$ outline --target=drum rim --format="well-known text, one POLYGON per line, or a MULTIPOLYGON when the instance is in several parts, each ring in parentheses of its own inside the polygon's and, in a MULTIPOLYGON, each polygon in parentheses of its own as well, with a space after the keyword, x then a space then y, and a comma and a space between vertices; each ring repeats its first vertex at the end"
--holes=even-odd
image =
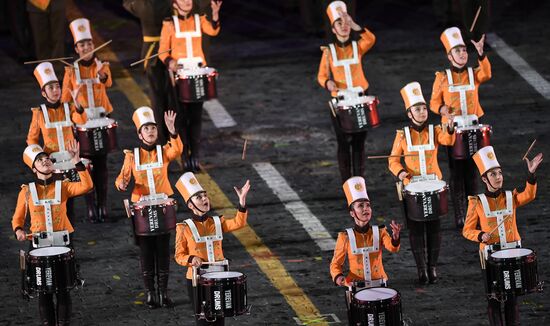
POLYGON ((118 122, 115 120, 111 118, 105 117, 97 119, 93 119, 95 120, 104 119, 107 121, 109 120, 112 121, 111 123, 106 125, 95 127, 87 127, 86 124, 91 121, 93 121, 94 120, 89 120, 84 124, 77 124, 75 128, 78 130, 76 131, 86 131, 96 129, 110 129, 116 126, 118 126, 118 122))
POLYGON ((169 206, 173 206, 178 202, 173 198, 168 197, 170 198, 162 199, 146 200, 133 203, 132 204, 132 208, 137 209, 142 209, 146 207, 153 207, 157 206, 160 207, 169 206), (143 205, 138 205, 138 203, 143 202, 149 202, 162 201, 167 201, 159 204, 143 205))
POLYGON ((213 272, 208 272, 200 275, 200 278, 203 278, 209 280, 213 280, 232 279, 238 279, 244 276, 245 276, 245 274, 241 272, 235 271, 211 271, 213 272), (236 273, 241 275, 239 275, 227 277, 212 277, 212 278, 205 276, 208 274, 214 274, 217 273, 236 273))
POLYGON ((60 246, 51 246, 49 247, 35 248, 29 251, 28 255, 34 257, 52 257, 66 254, 71 252, 72 249, 68 247, 60 246), (60 252, 48 255, 34 255, 33 252, 38 251, 44 251, 50 249, 50 250, 55 249, 53 248, 61 250, 64 252, 60 252))
POLYGON ((489 257, 495 260, 516 259, 526 257, 536 252, 532 249, 528 248, 506 248, 508 249, 503 249, 490 253, 489 257), (495 254, 514 251, 522 251, 524 250, 529 252, 525 254, 517 256, 501 257, 494 256, 495 254))
POLYGON ((436 194, 444 192, 444 191, 448 190, 449 186, 444 180, 425 180, 423 181, 411 182, 403 187, 403 192, 406 194, 416 195, 417 194, 436 194), (412 191, 406 188, 410 186, 421 183, 430 182, 434 182, 434 181, 443 183, 443 187, 435 190, 427 191, 412 191))
POLYGON ((390 300, 395 297, 400 295, 399 291, 395 289, 387 287, 373 287, 371 288, 366 288, 359 291, 354 294, 353 297, 355 300, 363 302, 378 302, 383 301, 390 300), (387 298, 371 300, 367 300, 356 297, 362 292, 369 292, 375 290, 389 290, 394 292, 392 296, 387 298))

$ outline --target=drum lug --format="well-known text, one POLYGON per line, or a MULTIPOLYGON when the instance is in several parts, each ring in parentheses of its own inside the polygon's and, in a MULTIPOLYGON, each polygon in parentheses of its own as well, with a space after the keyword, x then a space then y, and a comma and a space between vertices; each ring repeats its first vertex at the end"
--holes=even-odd
POLYGON ((542 293, 543 291, 544 283, 545 283, 544 281, 540 281, 537 285, 536 290, 538 293, 542 293))

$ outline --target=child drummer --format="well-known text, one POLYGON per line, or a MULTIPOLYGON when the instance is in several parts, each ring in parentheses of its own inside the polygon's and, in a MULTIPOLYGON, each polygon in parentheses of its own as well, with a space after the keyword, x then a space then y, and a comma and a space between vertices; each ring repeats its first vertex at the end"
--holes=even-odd
MULTIPOLYGON (((451 123, 449 128, 428 124, 428 111, 425 100, 422 94, 421 85, 417 82, 411 82, 401 89, 401 93, 407 114, 411 122, 410 126, 405 127, 401 130, 397 130, 390 157, 388 158, 389 168, 393 175, 406 185, 419 179, 430 180, 442 180, 442 174, 439 168, 437 159, 438 145, 452 146, 455 141, 451 123), (413 156, 406 156, 404 160, 406 168, 402 165, 400 157, 404 155, 417 154, 413 156)), ((440 220, 438 219, 427 221, 416 221, 406 216, 407 225, 410 231, 410 243, 418 270, 419 282, 423 284, 437 282, 436 266, 440 250, 441 241, 440 220), (426 251, 427 253, 427 265, 426 265, 426 251)), ((405 207, 405 215, 407 215, 407 207, 405 207)))
MULTIPOLYGON (((477 124, 484 113, 479 101, 478 93, 479 85, 491 79, 491 65, 483 50, 485 35, 477 42, 471 41, 477 51, 478 67, 474 68, 468 67, 468 53, 460 31, 456 26, 447 29, 442 33, 440 38, 445 48, 450 65, 448 69, 436 72, 430 103, 430 110, 442 116, 442 124, 448 123, 451 116, 455 116, 454 123, 460 126, 469 126, 477 124)), ((448 147, 449 163, 451 174, 451 180, 450 184, 455 214, 455 223, 460 229, 464 223, 466 202, 466 195, 475 195, 477 186, 475 171, 475 165, 471 159, 457 159, 452 154, 452 147, 448 147)))
MULTIPOLYGON (((61 181, 53 175, 53 164, 48 154, 37 144, 28 145, 23 154, 23 160, 35 175, 35 180, 28 184, 22 185, 19 193, 15 210, 12 220, 12 227, 18 241, 27 241, 27 234, 25 230, 25 221, 28 213, 30 216, 30 232, 35 234, 45 232, 49 236, 45 239, 40 238, 37 242, 41 245, 41 241, 45 241, 44 246, 61 245, 54 241, 56 233, 69 233, 69 246, 72 247, 70 234, 74 233, 74 229, 66 214, 66 203, 69 198, 81 195, 92 189, 93 184, 88 171, 80 160, 78 143, 74 139, 66 142, 66 149, 71 160, 75 165, 79 175, 80 181, 76 182, 61 181)), ((56 294, 57 305, 54 305, 53 293, 39 293, 39 308, 41 325, 69 325, 72 305, 69 290, 59 290, 56 294)))
MULTIPOLYGON (((125 191, 133 175, 135 182, 131 199, 133 203, 146 199, 165 199, 174 194, 168 178, 168 166, 170 162, 180 157, 183 150, 183 145, 175 129, 176 112, 170 111, 165 112, 164 116, 165 124, 170 134, 170 140, 163 146, 157 144, 158 136, 158 126, 155 120, 153 110, 148 107, 139 107, 134 113, 132 118, 136 127, 138 136, 141 141, 140 147, 130 151, 126 151, 124 162, 120 174, 116 179, 115 186, 119 191, 125 191), (143 168, 155 163, 159 165, 155 167, 143 168), (151 173, 153 180, 148 180, 151 173)), ((168 296, 167 291, 170 258, 169 249, 170 233, 164 234, 143 236, 135 235, 136 241, 140 248, 140 254, 142 275, 146 290, 146 304, 150 309, 158 306, 169 307, 172 303, 168 296), (155 290, 155 273, 159 292, 158 301, 155 290)))
MULTIPOLYGON (((181 176, 175 186, 182 196, 191 213, 189 218, 182 223, 178 223, 176 227, 175 260, 180 265, 188 267, 186 276, 188 293, 195 312, 198 312, 195 300, 196 294, 193 285, 193 268, 202 268, 213 271, 217 266, 208 265, 208 263, 223 262, 225 258, 222 247, 223 233, 231 232, 246 226, 248 213, 246 202, 246 198, 251 186, 248 179, 241 189, 234 187, 239 200, 238 212, 234 218, 226 218, 222 216, 214 216, 211 212, 210 200, 206 192, 199 183, 193 173, 187 172, 181 176), (211 240, 206 236, 213 236, 218 240, 211 240)), ((201 319, 196 314, 196 325, 224 325, 224 318, 217 319, 213 324, 201 319)))
MULTIPOLYGON (((211 1, 212 15, 208 18, 204 15, 200 16, 196 12, 192 0, 173 0, 174 16, 165 19, 162 28, 158 53, 160 53, 159 57, 168 68, 172 75, 178 71, 180 64, 186 69, 191 69, 199 67, 206 67, 207 63, 202 48, 201 32, 211 36, 216 36, 220 31, 219 12, 223 1, 211 1)), ((202 116, 203 102, 184 103, 179 101, 182 114, 178 129, 186 144, 186 151, 190 151, 189 157, 184 157, 187 166, 187 170, 196 172, 200 170, 200 140, 202 125, 202 116)))
MULTIPOLYGON (((63 81, 62 96, 62 101, 66 102, 73 101, 75 105, 84 107, 86 111, 88 120, 96 119, 102 116, 109 116, 113 110, 105 89, 112 87, 112 77, 108 62, 101 62, 93 52, 95 46, 92 37, 89 19, 81 18, 72 21, 69 26, 74 40, 74 48, 80 60, 71 67, 66 67, 63 81)), ((101 222, 107 219, 107 181, 108 175, 106 154, 87 156, 92 162, 93 169, 92 174, 96 191, 86 195, 86 199, 88 207, 88 217, 93 222, 101 222), (97 206, 95 201, 97 195, 97 206)))
POLYGON ((384 225, 372 225, 370 221, 372 216, 371 204, 367 192, 364 178, 356 176, 349 179, 342 185, 346 196, 350 215, 354 222, 354 226, 339 233, 330 267, 330 272, 332 279, 336 285, 354 288, 363 288, 385 286, 388 278, 382 263, 382 246, 392 253, 400 250, 400 233, 402 226, 393 220, 390 225, 393 234, 391 236, 384 225), (349 266, 349 272, 346 277, 343 273, 343 267, 347 255, 349 266), (368 253, 368 260, 364 253, 365 249, 368 253))
MULTIPOLYGON (((462 235, 469 240, 480 243, 480 255, 482 259, 482 269, 486 278, 485 263, 490 253, 502 249, 521 247, 521 238, 517 228, 516 209, 530 202, 535 199, 537 187, 535 172, 543 160, 543 156, 541 152, 531 160, 525 158, 528 171, 528 176, 524 191, 503 191, 503 173, 492 146, 485 146, 473 155, 473 159, 479 170, 482 180, 486 187, 484 193, 469 197, 467 215, 462 235)), ((507 296, 504 305, 505 325, 519 325, 519 310, 516 296, 507 296)), ((490 325, 503 325, 502 321, 501 302, 494 298, 488 298, 488 312, 490 325)))
MULTIPOLYGON (((82 107, 61 102, 61 88, 51 62, 42 62, 34 69, 34 75, 37 80, 41 90, 41 93, 46 102, 38 107, 32 108, 32 117, 27 137, 27 145, 39 144, 41 136, 44 145, 43 150, 58 161, 62 161, 71 160, 66 149, 69 142, 74 139, 73 128, 73 124, 84 124, 86 121, 86 114, 82 107)), ((73 217, 73 200, 69 199, 67 203, 67 214, 71 221, 73 217)), ((76 96, 78 91, 77 89, 73 94, 76 96)))
MULTIPOLYGON (((336 41, 328 46, 324 51, 319 67, 318 76, 318 83, 331 93, 331 97, 337 97, 339 91, 349 91, 356 96, 360 93, 366 93, 369 83, 365 77, 361 63, 362 56, 371 49, 375 42, 375 37, 373 33, 355 23, 347 12, 346 4, 342 1, 332 1, 326 9, 336 41), (351 31, 359 33, 359 40, 353 41, 351 31)), ((352 176, 364 176, 365 168, 365 143, 367 135, 366 131, 347 133, 342 130, 335 116, 331 114, 332 123, 336 134, 337 144, 337 155, 340 174, 343 182, 352 176)))

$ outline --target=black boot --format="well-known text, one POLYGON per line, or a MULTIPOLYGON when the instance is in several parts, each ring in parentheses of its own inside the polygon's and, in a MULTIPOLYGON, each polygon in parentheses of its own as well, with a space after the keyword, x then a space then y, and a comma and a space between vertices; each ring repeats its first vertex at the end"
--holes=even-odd
POLYGON ((429 276, 426 267, 418 267, 418 277, 419 283, 420 285, 424 285, 428 284, 429 280, 429 276))
POLYGON ((436 268, 440 251, 441 241, 440 220, 436 220, 434 221, 426 222, 427 243, 428 265, 428 271, 429 283, 433 284, 437 283, 438 279, 436 268))
POLYGON ((70 320, 72 309, 72 302, 69 291, 62 291, 57 294, 57 326, 66 326, 70 325, 70 320))
POLYGON ((489 322, 490 326, 503 326, 502 318, 501 313, 501 303, 498 301, 493 299, 489 299, 488 302, 488 312, 489 322))
POLYGON ((410 231, 409 236, 411 247, 412 252, 417 266, 419 283, 422 285, 428 284, 429 279, 428 274, 425 257, 425 250, 424 227, 424 222, 418 222, 408 219, 407 221, 410 231))
POLYGON ((154 290, 154 288, 151 292, 151 290, 147 290, 146 293, 146 299, 145 303, 149 309, 154 309, 158 307, 156 301, 156 294, 154 290))
POLYGON ((98 208, 98 217, 99 221, 103 222, 108 220, 107 200, 108 196, 108 173, 106 163, 107 155, 103 155, 98 157, 97 161, 99 162, 98 164, 96 178, 95 182, 97 183, 96 188, 98 208))
POLYGON ((353 176, 359 176, 364 177, 365 167, 365 162, 366 158, 364 152, 353 152, 352 154, 353 168, 353 176))
POLYGON ((87 212, 88 218, 91 223, 99 223, 95 202, 95 188, 85 195, 85 197, 87 208, 87 212))
POLYGON ((520 324, 519 311, 519 307, 517 303, 517 297, 509 296, 505 302, 505 316, 506 326, 519 326, 520 324))
POLYGON ((56 326, 55 310, 53 300, 53 294, 39 294, 39 305, 40 321, 41 325, 46 326, 56 326))

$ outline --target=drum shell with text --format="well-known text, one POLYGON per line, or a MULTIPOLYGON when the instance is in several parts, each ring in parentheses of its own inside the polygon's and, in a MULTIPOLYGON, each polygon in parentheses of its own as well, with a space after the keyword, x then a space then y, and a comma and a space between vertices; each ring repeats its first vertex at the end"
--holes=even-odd
POLYGON ((342 106, 338 105, 336 108, 336 117, 339 125, 342 131, 348 133, 354 133, 364 131, 369 127, 375 128, 379 126, 380 123, 377 106, 379 102, 378 98, 374 97, 374 99, 369 101, 352 106, 342 106))
POLYGON ((74 250, 68 247, 54 246, 50 247, 39 248, 31 250, 26 256, 27 280, 28 284, 27 288, 38 293, 55 293, 72 289, 77 283, 77 271, 74 250))
POLYGON ((80 154, 84 156, 103 155, 115 151, 118 147, 117 132, 116 132, 118 124, 115 120, 106 117, 87 121, 84 125, 77 125, 75 128, 76 137, 80 144, 80 154))
POLYGON ((198 282, 199 290, 199 301, 202 306, 206 318, 211 319, 218 317, 231 317, 245 314, 248 310, 247 305, 247 280, 246 275, 235 271, 222 271, 220 272, 210 272, 201 274, 198 282))
POLYGON ((539 284, 537 265, 537 258, 536 254, 533 250, 526 248, 515 248, 511 249, 505 249, 496 251, 490 254, 486 266, 486 270, 489 289, 489 294, 519 296, 537 291, 539 284))
POLYGON ((492 132, 492 127, 489 125, 480 125, 482 124, 470 127, 456 128, 455 132, 456 136, 455 142, 452 148, 452 158, 463 160, 468 159, 480 149, 491 144, 490 139, 492 132))
POLYGON ((176 82, 177 82, 178 96, 180 101, 185 103, 202 102, 212 99, 217 98, 217 78, 218 74, 216 70, 212 68, 200 68, 191 72, 182 71, 178 71, 176 82))
POLYGON ((353 294, 351 305, 351 317, 353 321, 349 325, 362 325, 385 326, 402 326, 402 316, 401 297, 398 291, 390 288, 380 287, 375 287, 361 290, 353 294))
POLYGON ((448 187, 444 180, 429 180, 427 181, 422 181, 412 182, 405 186, 403 192, 403 198, 405 202, 407 214, 407 217, 415 221, 426 221, 435 220, 448 212, 448 199, 447 195, 448 191, 448 187))
POLYGON ((150 236, 169 233, 176 228, 176 200, 170 198, 162 199, 141 201, 137 202, 132 205, 133 216, 132 218, 136 235, 145 236, 150 236))

